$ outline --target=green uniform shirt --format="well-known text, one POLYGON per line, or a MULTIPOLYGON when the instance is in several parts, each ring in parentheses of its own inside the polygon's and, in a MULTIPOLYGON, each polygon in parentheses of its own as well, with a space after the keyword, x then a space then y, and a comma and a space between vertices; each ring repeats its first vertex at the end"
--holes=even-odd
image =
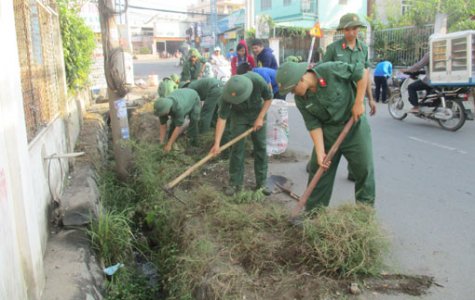
POLYGON ((185 116, 189 114, 190 121, 194 121, 198 122, 199 118, 200 110, 200 100, 199 96, 197 92, 191 89, 185 88, 176 90, 166 97, 169 98, 173 101, 173 104, 168 115, 163 116, 159 117, 160 119, 160 124, 166 124, 169 116, 171 117, 176 126, 181 126, 184 124, 185 116))
POLYGON ((261 76, 253 72, 249 72, 243 75, 247 77, 252 81, 253 89, 249 98, 240 104, 232 104, 228 103, 221 97, 220 101, 219 118, 226 119, 231 116, 237 123, 243 124, 253 122, 257 117, 263 105, 263 100, 271 100, 273 97, 270 87, 261 76))
POLYGON ((221 81, 215 78, 201 78, 203 79, 196 80, 190 83, 187 87, 196 91, 199 95, 201 100, 204 101, 209 93, 213 88, 221 85, 221 81))
POLYGON ((368 47, 357 38, 354 50, 347 46, 345 39, 341 39, 332 43, 328 46, 323 58, 323 62, 334 61, 339 61, 344 62, 350 64, 360 63, 364 64, 364 68, 368 68, 369 66, 368 47))
POLYGON ((180 81, 192 81, 198 79, 201 69, 203 65, 207 61, 203 58, 201 58, 196 61, 194 65, 192 64, 190 60, 187 60, 184 65, 181 73, 181 77, 180 81))
POLYGON ((304 96, 295 96, 296 105, 303 117, 306 126, 309 131, 329 125, 343 125, 351 116, 352 109, 354 102, 356 90, 352 83, 361 79, 364 73, 364 66, 360 63, 352 64, 348 64, 340 62, 326 62, 318 65, 310 71, 315 73, 317 77, 317 92, 308 91, 304 96))

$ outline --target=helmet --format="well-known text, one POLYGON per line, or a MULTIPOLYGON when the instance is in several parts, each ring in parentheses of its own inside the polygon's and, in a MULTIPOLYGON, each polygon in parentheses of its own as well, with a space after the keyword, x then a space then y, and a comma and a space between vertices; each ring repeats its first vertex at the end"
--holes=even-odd
POLYGON ((253 85, 250 79, 243 75, 235 75, 228 80, 223 88, 223 92, 222 96, 225 102, 232 104, 239 104, 243 102, 248 99, 252 92, 253 85))
POLYGON ((361 21, 359 16, 357 14, 353 13, 349 13, 344 15, 340 18, 339 26, 338 24, 337 30, 341 30, 346 28, 355 27, 366 27, 366 25, 361 21))
POLYGON ((302 76, 306 73, 308 69, 308 63, 284 62, 279 68, 276 75, 276 80, 278 84, 279 88, 279 93, 284 94, 289 93, 292 89, 300 80, 302 76))

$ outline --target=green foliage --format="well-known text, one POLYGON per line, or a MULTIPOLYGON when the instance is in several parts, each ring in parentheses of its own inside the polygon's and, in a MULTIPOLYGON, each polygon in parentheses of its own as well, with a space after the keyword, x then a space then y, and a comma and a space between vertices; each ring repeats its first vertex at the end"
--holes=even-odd
POLYGON ((126 211, 119 212, 115 211, 108 211, 101 209, 100 210, 97 220, 92 220, 90 228, 88 231, 94 249, 98 251, 103 259, 106 265, 116 264, 114 263, 129 261, 133 247, 134 235, 129 224, 128 212, 126 211))
POLYGON ((276 27, 276 36, 284 37, 306 37, 308 33, 308 28, 300 27, 276 27))
POLYGON ((141 300, 155 300, 159 291, 159 286, 151 286, 145 277, 129 267, 126 266, 116 272, 107 286, 107 294, 105 299, 110 300, 128 300, 132 299, 141 300))
POLYGON ((83 19, 79 15, 79 8, 72 8, 72 4, 76 1, 60 0, 57 1, 59 8, 60 20, 60 24, 63 46, 67 84, 69 89, 73 91, 82 88, 87 84, 90 71, 90 67, 92 63, 92 56, 95 46, 94 33, 85 23, 83 19))
POLYGON ((245 37, 246 41, 248 39, 254 39, 256 36, 256 30, 255 28, 251 28, 245 32, 245 37))
POLYGON ((139 54, 150 54, 152 53, 150 48, 148 47, 143 47, 139 49, 139 54))
POLYGON ((388 3, 385 9, 385 13, 388 17, 388 24, 386 25, 382 24, 381 22, 375 21, 378 17, 369 20, 374 29, 393 28, 407 26, 422 26, 428 24, 433 24, 437 13, 444 13, 448 15, 447 26, 448 24, 448 32, 451 32, 463 30, 475 29, 475 21, 469 19, 471 16, 475 15, 475 0, 415 0, 410 2, 410 8, 404 16, 400 16, 400 4, 396 2, 392 3, 388 3))

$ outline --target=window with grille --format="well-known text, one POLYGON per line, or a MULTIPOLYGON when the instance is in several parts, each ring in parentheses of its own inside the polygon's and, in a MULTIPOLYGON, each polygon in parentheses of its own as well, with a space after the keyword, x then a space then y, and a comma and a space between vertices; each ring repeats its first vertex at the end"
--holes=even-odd
POLYGON ((284 0, 283 3, 284 6, 288 6, 292 4, 292 0, 284 0))
POLYGON ((261 10, 265 10, 273 8, 272 7, 272 0, 261 0, 261 10))
POLYGON ((411 6, 411 1, 409 0, 401 0, 401 14, 404 15, 410 10, 411 6))

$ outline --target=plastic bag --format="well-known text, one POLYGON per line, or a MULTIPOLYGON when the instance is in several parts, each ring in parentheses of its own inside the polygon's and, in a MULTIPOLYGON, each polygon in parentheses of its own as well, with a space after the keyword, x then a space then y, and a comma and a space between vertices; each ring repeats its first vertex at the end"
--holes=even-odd
POLYGON ((274 99, 267 113, 267 137, 266 141, 267 145, 267 154, 268 156, 280 154, 286 151, 288 144, 289 131, 287 102, 279 99, 274 99))

